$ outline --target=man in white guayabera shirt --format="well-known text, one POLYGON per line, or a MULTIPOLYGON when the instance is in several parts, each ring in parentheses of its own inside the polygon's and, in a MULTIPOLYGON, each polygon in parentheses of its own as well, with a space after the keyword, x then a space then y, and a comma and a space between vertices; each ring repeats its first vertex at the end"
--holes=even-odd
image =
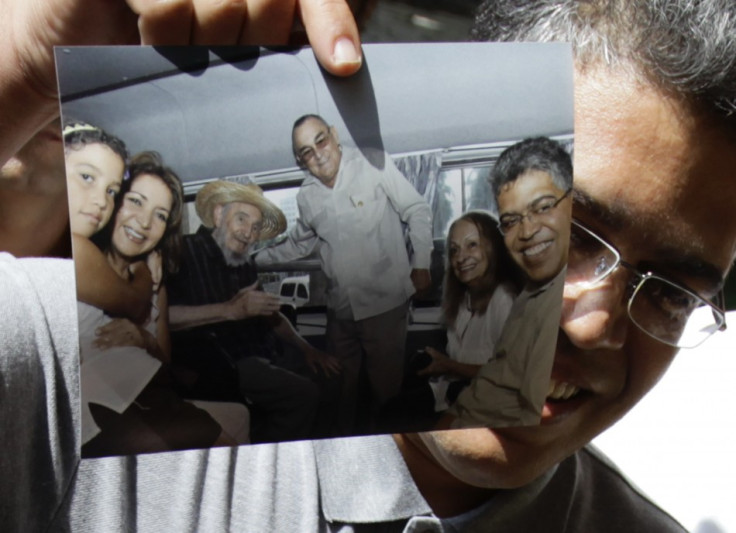
POLYGON ((299 217, 286 240, 257 254, 254 258, 259 265, 288 262, 309 255, 319 243, 320 266, 328 278, 327 301, 327 328, 328 350, 341 361, 343 384, 338 418, 343 434, 349 434, 355 430, 355 413, 358 401, 358 379, 363 357, 372 395, 371 402, 373 414, 390 398, 398 393, 402 382, 409 298, 416 292, 426 290, 430 284, 429 266, 432 247, 431 230, 431 210, 422 197, 396 167, 387 153, 369 148, 356 149, 341 145, 337 130, 318 115, 304 115, 295 121, 292 132, 292 144, 297 163, 309 172, 297 195, 299 217), (408 255, 401 222, 406 222, 413 251, 412 258, 408 255))

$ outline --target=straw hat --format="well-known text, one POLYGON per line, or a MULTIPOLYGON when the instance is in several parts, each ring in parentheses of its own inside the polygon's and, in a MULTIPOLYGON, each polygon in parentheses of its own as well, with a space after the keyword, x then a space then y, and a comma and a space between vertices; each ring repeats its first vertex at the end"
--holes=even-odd
POLYGON ((257 185, 252 183, 247 185, 221 180, 217 180, 207 184, 197 193, 195 205, 196 211, 202 222, 206 227, 211 228, 215 227, 214 218, 214 210, 217 205, 223 205, 233 202, 240 202, 250 204, 258 208, 262 214, 262 228, 259 240, 265 240, 277 236, 286 229, 286 220, 282 211, 270 201, 263 196, 262 189, 257 185))

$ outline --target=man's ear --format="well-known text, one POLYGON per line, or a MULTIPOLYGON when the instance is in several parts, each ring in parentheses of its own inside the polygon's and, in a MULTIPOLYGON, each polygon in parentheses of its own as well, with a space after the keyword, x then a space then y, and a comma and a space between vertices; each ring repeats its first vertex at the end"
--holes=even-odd
POLYGON ((336 144, 340 145, 339 137, 336 129, 334 125, 329 127, 329 131, 334 140, 336 144))
POLYGON ((213 221, 215 225, 216 228, 221 226, 223 216, 223 212, 224 208, 222 204, 217 204, 219 205, 216 205, 213 211, 213 221))

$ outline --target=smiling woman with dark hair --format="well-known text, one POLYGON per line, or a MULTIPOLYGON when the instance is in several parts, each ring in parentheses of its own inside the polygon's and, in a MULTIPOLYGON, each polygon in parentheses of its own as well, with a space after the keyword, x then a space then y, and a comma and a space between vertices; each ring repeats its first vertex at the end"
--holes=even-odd
MULTIPOLYGON (((167 216, 164 232, 158 243, 154 246, 153 251, 160 253, 162 265, 162 275, 172 274, 178 271, 182 238, 181 229, 184 199, 181 181, 173 169, 165 165, 161 157, 157 152, 147 151, 135 155, 130 161, 127 173, 130 178, 123 182, 120 191, 120 196, 124 197, 131 188, 132 184, 138 176, 145 174, 156 177, 169 189, 172 199, 171 209, 167 216)), ((114 225, 110 224, 94 236, 92 240, 102 249, 107 252, 112 252, 114 225)), ((132 199, 127 201, 135 203, 132 199)))

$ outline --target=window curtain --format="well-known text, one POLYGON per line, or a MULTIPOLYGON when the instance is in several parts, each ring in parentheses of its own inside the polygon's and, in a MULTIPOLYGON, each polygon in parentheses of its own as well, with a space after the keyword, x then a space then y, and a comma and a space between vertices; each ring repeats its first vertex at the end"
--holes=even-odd
MULTIPOLYGON (((432 213, 436 213, 438 197, 437 192, 442 160, 442 151, 430 152, 400 157, 394 159, 394 163, 399 170, 423 197, 431 209, 432 213)), ((408 229, 404 223, 404 235, 409 253, 410 257, 414 254, 408 236, 408 229)))

